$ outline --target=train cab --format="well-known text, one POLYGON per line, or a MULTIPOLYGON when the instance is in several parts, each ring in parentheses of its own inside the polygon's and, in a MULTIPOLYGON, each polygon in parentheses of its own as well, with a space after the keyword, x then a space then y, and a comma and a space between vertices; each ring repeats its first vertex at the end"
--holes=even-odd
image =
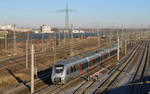
POLYGON ((53 66, 51 79, 53 80, 51 81, 55 84, 60 84, 64 83, 65 74, 64 76, 65 72, 64 74, 65 71, 64 70, 64 65, 62 64, 54 64, 53 66))

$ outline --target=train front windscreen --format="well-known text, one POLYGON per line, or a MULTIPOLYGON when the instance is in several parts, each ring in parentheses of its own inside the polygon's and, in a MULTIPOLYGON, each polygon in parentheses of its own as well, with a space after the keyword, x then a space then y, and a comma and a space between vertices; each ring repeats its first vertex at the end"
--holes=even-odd
POLYGON ((55 72, 56 74, 60 74, 61 73, 62 74, 63 73, 64 65, 56 65, 55 68, 55 72))

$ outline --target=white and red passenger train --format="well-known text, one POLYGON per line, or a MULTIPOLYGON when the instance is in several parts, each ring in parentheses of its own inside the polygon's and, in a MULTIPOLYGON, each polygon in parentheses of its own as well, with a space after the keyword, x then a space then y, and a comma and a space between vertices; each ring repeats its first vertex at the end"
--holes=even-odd
POLYGON ((87 71, 88 70, 93 68, 97 66, 116 55, 117 51, 117 46, 116 44, 109 48, 106 48, 102 50, 99 52, 93 54, 89 56, 78 60, 79 59, 68 59, 58 62, 55 64, 53 66, 51 79, 54 84, 64 84, 73 79, 81 75, 87 71))

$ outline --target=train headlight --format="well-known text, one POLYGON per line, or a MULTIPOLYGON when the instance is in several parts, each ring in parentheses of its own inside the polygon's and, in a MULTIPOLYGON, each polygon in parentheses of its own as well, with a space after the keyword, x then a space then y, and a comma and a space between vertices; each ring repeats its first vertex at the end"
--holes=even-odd
POLYGON ((65 78, 64 76, 61 77, 63 81, 65 78))

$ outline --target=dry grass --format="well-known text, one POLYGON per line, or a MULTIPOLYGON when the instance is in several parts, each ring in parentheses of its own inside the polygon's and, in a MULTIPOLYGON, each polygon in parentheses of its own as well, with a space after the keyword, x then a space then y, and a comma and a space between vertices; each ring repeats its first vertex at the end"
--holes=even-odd
MULTIPOLYGON (((89 50, 97 48, 97 37, 89 37, 85 39, 82 39, 78 38, 74 39, 75 44, 76 43, 78 43, 78 45, 74 48, 78 48, 79 49, 74 49, 74 55, 77 55, 83 52, 89 51, 89 50)), ((11 75, 9 73, 9 75, 1 77, 0 78, 0 90, 6 88, 13 86, 18 84, 17 80, 11 75)), ((39 67, 38 65, 38 71, 41 70, 43 70, 51 66, 48 64, 52 63, 51 64, 55 63, 53 62, 53 58, 46 58, 46 59, 38 61, 39 65, 38 63, 39 67), (45 64, 44 66, 45 62, 47 62, 46 65, 45 64)), ((22 72, 20 71, 19 73, 15 73, 15 76, 19 78, 24 81, 26 81, 30 79, 30 75, 26 73, 23 72, 26 72, 22 70, 22 72)), ((21 47, 16 51, 19 51, 19 54, 21 54, 25 53, 24 48, 25 50, 25 44, 23 43, 18 43, 18 47, 21 47)), ((41 44, 39 40, 38 43, 34 42, 36 50, 41 49, 41 44)), ((65 47, 69 47, 70 43, 70 40, 67 39, 66 42, 66 44, 62 44, 61 47, 65 47)), ((61 55, 57 56, 57 60, 59 60, 64 59, 59 57, 61 55)), ((63 53, 64 53, 67 51, 63 49, 63 50, 60 51, 63 53)), ((12 48, 10 49, 8 50, 10 51, 14 49, 12 48)), ((66 54, 63 54, 63 58, 65 55, 66 54)), ((48 42, 47 40, 48 44, 50 44, 49 41, 48 42)), ((105 41, 102 42, 105 43, 105 41)), ((67 54, 66 56, 68 57, 67 54)), ((61 49, 63 48, 59 48, 61 49)), ((51 41, 52 43, 52 40, 51 41)), ((51 46, 52 48, 52 45, 51 46)))
POLYGON ((25 73, 18 73, 18 74, 15 74, 15 77, 12 76, 12 75, 7 75, 2 77, 0 77, 0 90, 3 90, 4 89, 18 84, 19 82, 16 80, 16 78, 21 80, 24 81, 26 80, 29 79, 29 75, 26 74, 25 73), (15 78, 16 77, 16 78, 15 78))

